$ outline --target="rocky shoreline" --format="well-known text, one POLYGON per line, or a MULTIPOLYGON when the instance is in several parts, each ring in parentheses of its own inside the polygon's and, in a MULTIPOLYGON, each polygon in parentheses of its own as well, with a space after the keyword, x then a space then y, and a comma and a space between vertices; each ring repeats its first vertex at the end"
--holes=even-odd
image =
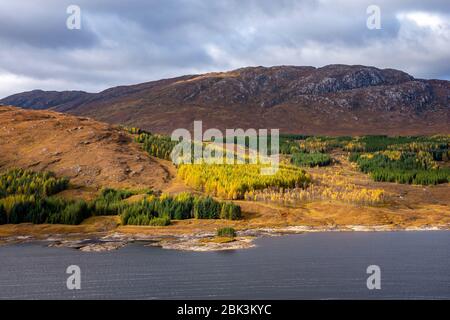
POLYGON ((146 246, 160 247, 164 249, 202 252, 209 251, 216 251, 246 249, 251 248, 255 246, 254 240, 260 237, 275 236, 313 232, 378 232, 401 231, 429 231, 450 230, 450 225, 415 227, 410 227, 402 228, 389 225, 368 226, 356 225, 320 227, 302 226, 291 226, 271 228, 262 228, 242 230, 237 232, 237 237, 226 242, 217 242, 213 241, 215 234, 211 232, 205 232, 188 235, 156 236, 141 234, 128 234, 116 232, 112 233, 88 234, 63 234, 49 235, 37 238, 32 236, 17 236, 0 239, 0 245, 5 245, 34 242, 45 243, 48 247, 65 248, 71 248, 85 252, 102 252, 120 249, 131 243, 141 242, 146 246))

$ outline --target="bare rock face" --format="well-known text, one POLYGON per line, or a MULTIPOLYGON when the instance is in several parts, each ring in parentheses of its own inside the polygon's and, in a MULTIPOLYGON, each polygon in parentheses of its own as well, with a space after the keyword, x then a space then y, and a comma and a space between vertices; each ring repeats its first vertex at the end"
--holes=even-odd
POLYGON ((59 111, 88 116, 112 123, 125 123, 158 132, 168 133, 177 128, 191 128, 193 120, 203 120, 205 127, 230 128, 278 128, 286 132, 317 134, 413 134, 447 133, 450 116, 450 81, 416 79, 402 71, 363 66, 331 65, 320 68, 305 66, 248 67, 230 71, 187 76, 113 88, 95 94, 66 92, 62 93, 35 91, 15 95, 4 99, 0 102, 28 108, 49 108, 59 111))

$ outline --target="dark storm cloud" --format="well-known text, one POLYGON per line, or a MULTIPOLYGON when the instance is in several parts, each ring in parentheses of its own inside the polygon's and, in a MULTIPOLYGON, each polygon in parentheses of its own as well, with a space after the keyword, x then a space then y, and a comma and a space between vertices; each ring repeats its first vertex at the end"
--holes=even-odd
POLYGON ((382 30, 369 30, 366 26, 366 8, 375 1, 311 0, 167 0, 163 1, 75 0, 10 1, 0 0, 0 96, 34 88, 53 89, 78 89, 96 91, 115 85, 140 82, 178 75, 236 68, 251 65, 272 65, 287 64, 320 66, 332 63, 363 64, 402 69, 417 77, 430 78, 450 78, 450 25, 450 2, 445 0, 418 1, 377 1, 381 9, 382 30), (65 25, 67 16, 66 9, 69 4, 79 5, 82 11, 82 30, 68 30, 65 25))

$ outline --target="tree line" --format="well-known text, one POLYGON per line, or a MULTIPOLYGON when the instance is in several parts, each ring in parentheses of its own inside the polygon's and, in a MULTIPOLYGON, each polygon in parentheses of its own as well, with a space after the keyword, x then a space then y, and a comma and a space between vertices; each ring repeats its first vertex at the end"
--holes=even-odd
POLYGON ((450 182, 450 168, 439 168, 429 153, 423 152, 416 153, 406 152, 400 152, 394 156, 390 153, 378 153, 369 154, 361 153, 351 153, 349 160, 358 164, 359 169, 363 172, 368 173, 376 181, 381 181, 394 182, 406 184, 431 185, 450 182))
POLYGON ((135 141, 142 144, 142 148, 146 151, 152 156, 167 160, 170 160, 171 153, 173 149, 177 143, 176 141, 172 141, 170 137, 168 136, 152 134, 146 132, 142 132, 135 137, 135 141))
POLYGON ((27 170, 14 169, 0 175, 1 186, 0 197, 0 224, 15 224, 27 222, 38 224, 44 223, 57 224, 68 224, 75 225, 80 223, 85 219, 92 216, 107 215, 121 215, 122 221, 126 224, 155 225, 168 225, 171 219, 188 219, 192 218, 205 219, 241 219, 241 208, 233 203, 219 202, 209 197, 201 197, 183 193, 173 196, 165 195, 157 196, 150 190, 146 190, 146 200, 129 204, 124 200, 139 192, 128 190, 119 190, 108 188, 102 189, 99 194, 94 200, 87 202, 83 200, 70 200, 58 197, 55 194, 67 188, 70 180, 66 178, 56 178, 54 174, 49 172, 39 173, 27 170))
POLYGON ((315 167, 318 166, 326 166, 330 164, 332 160, 330 155, 329 154, 321 153, 310 153, 296 152, 298 153, 293 153, 291 159, 291 163, 297 166, 315 167))
POLYGON ((65 178, 56 178, 54 174, 50 172, 37 173, 30 170, 18 169, 12 169, 0 176, 0 198, 3 198, 9 195, 15 194, 24 195, 34 195, 40 197, 50 196, 66 189, 69 183, 69 179, 65 178))
POLYGON ((211 197, 196 196, 186 193, 182 193, 172 197, 166 194, 159 197, 151 196, 139 202, 130 204, 124 207, 121 213, 121 220, 124 225, 169 225, 172 218, 177 220, 194 218, 199 219, 225 219, 236 220, 241 218, 241 207, 230 202, 220 202, 215 200, 211 197))

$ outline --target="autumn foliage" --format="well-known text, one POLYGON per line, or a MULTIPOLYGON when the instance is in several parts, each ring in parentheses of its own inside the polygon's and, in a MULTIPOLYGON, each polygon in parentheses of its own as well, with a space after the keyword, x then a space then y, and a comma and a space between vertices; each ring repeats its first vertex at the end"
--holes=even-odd
POLYGON ((270 187, 285 188, 305 188, 310 182, 310 177, 304 170, 291 166, 281 166, 274 175, 262 175, 261 172, 262 165, 256 164, 241 164, 237 165, 217 164, 207 164, 184 164, 179 166, 178 171, 178 175, 190 186, 207 193, 225 199, 243 199, 246 192, 265 189, 270 187))

